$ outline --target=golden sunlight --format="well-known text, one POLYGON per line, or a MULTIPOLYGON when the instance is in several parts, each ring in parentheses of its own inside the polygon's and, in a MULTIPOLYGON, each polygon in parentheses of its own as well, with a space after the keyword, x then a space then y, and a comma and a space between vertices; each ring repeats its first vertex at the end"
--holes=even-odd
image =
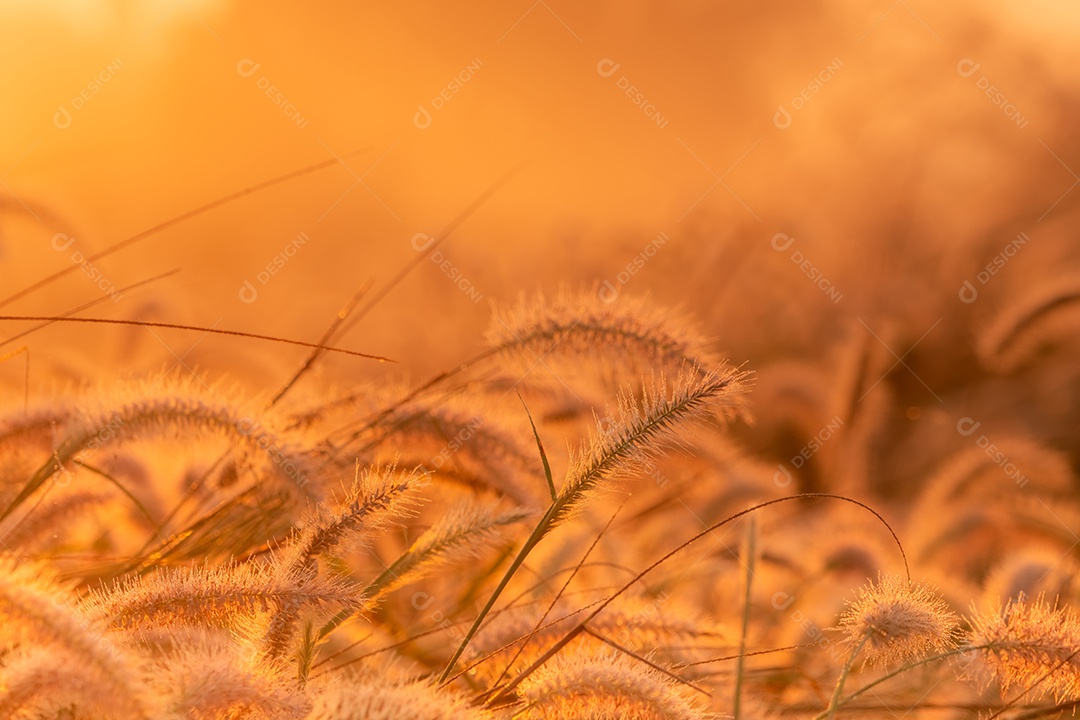
POLYGON ((669 718, 1051 718, 1071 716, 1080 702, 1080 333, 1080 44, 1080 9, 1066 2, 888 0, 754 3, 521 1, 259 3, 224 0, 8 0, 0 11, 0 583, 0 718, 376 719, 669 718))

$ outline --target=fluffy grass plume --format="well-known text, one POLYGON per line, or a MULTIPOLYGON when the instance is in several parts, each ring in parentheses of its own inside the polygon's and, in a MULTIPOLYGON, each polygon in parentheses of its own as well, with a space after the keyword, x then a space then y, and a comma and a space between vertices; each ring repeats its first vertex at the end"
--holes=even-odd
POLYGON ((890 667, 950 648, 957 640, 958 618, 933 590, 899 576, 884 574, 875 582, 860 589, 858 597, 850 603, 840 620, 840 627, 845 633, 845 642, 862 651, 861 655, 867 666, 890 667))
POLYGON ((591 364, 609 378, 613 367, 620 368, 631 377, 649 372, 665 372, 674 376, 688 366, 706 371, 717 366, 719 361, 691 321, 669 310, 657 307, 640 298, 623 298, 617 303, 605 303, 597 293, 562 291, 550 302, 542 294, 530 300, 523 298, 516 307, 496 311, 487 333, 487 340, 495 353, 528 368, 536 364, 538 357, 569 370, 591 364))
POLYGON ((522 683, 520 691, 526 705, 518 717, 529 718, 563 718, 571 720, 605 717, 624 717, 645 720, 704 720, 708 717, 693 690, 652 668, 611 650, 584 652, 570 650, 549 662, 522 683))
MULTIPOLYGON (((165 377, 125 388, 65 393, 0 412, 0 506, 0 717, 196 718, 200 720, 383 718, 706 718, 776 714, 825 719, 890 712, 1049 715, 1080 693, 1080 626, 1072 533, 1077 517, 1075 458, 1065 424, 1052 435, 995 416, 992 404, 969 410, 970 396, 957 389, 934 410, 933 433, 904 425, 925 412, 891 373, 885 344, 906 342, 900 328, 849 332, 822 357, 779 361, 762 374, 722 363, 694 324, 645 300, 565 293, 550 301, 538 296, 495 316, 486 349, 423 381, 367 380, 340 391, 310 391, 312 358, 267 405, 211 384, 165 377), (992 698, 956 660, 979 658, 1007 696, 992 698), (975 598, 995 608, 962 621, 950 610, 975 598), (943 587, 941 593, 892 572, 910 560, 911 570, 943 587), (743 549, 729 529, 748 513, 754 528, 743 549), (959 407, 972 415, 959 424, 945 414, 959 407)), ((1020 349, 1072 309, 1071 301, 1019 315, 993 353, 1024 358, 1010 372, 1058 357, 1020 349)), ((985 397, 995 398, 1011 380, 996 374, 985 397)))
POLYGON ((1073 609, 1059 607, 1040 597, 1033 599, 1010 600, 1006 605, 975 612, 973 619, 970 643, 979 650, 1004 692, 1015 686, 1035 696, 1051 695, 1060 701, 1080 697, 1080 617, 1073 609))

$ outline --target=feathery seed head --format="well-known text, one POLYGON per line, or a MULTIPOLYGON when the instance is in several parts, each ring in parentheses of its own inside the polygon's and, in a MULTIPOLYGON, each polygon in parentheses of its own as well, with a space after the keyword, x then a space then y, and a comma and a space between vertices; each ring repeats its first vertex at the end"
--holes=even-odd
POLYGON ((911 582, 899 576, 882 574, 876 583, 860 588, 858 599, 851 602, 841 618, 839 627, 846 633, 848 643, 854 646, 864 645, 865 664, 882 667, 894 666, 950 647, 955 643, 957 631, 957 618, 948 608, 947 604, 933 591, 925 586, 911 582))
POLYGON ((970 644, 979 649, 990 668, 1001 684, 1002 693, 1015 684, 1030 689, 1037 694, 1049 694, 1061 700, 1080 696, 1080 615, 1069 609, 1056 607, 1040 597, 1032 601, 1009 601, 1002 610, 1000 606, 985 612, 973 612, 970 644))
POLYGON ((488 720, 492 717, 487 711, 470 707, 464 699, 448 688, 439 688, 428 683, 420 682, 400 684, 372 678, 364 681, 338 682, 331 685, 316 699, 307 720, 398 720, 406 717, 415 720, 488 720))
POLYGON ((528 705, 520 716, 526 718, 570 718, 627 717, 647 719, 700 720, 706 716, 688 687, 635 659, 605 649, 570 651, 558 654, 521 682, 520 691, 528 705))
POLYGON ((642 387, 640 396, 630 393, 621 394, 613 421, 598 422, 598 428, 591 440, 571 455, 565 481, 551 512, 553 525, 567 520, 584 497, 603 482, 642 469, 648 470, 654 457, 667 446, 680 443, 679 428, 703 419, 712 413, 729 414, 738 413, 742 408, 742 397, 746 390, 748 374, 723 366, 719 369, 701 374, 698 368, 686 368, 671 382, 664 376, 642 387))
POLYGON ((604 303, 593 293, 574 293, 563 291, 551 302, 539 294, 532 302, 523 299, 516 308, 506 311, 497 310, 487 333, 488 344, 508 359, 519 358, 528 368, 541 356, 569 372, 577 372, 596 363, 601 375, 610 377, 612 367, 623 369, 631 378, 649 370, 662 370, 673 374, 688 365, 704 369, 715 367, 719 360, 708 350, 706 341, 699 336, 692 324, 666 309, 656 307, 643 298, 621 297, 618 303, 604 303), (603 357, 602 366, 596 361, 603 357))

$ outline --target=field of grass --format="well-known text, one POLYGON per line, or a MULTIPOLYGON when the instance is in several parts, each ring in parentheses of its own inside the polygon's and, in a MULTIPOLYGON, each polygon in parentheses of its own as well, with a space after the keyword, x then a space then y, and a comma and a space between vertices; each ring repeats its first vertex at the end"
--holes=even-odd
POLYGON ((0 8, 0 37, 32 66, 0 70, 0 83, 29 110, 0 112, 0 286, 0 718, 283 719, 769 718, 1010 719, 1073 717, 1080 702, 1080 182, 1073 15, 1052 3, 1031 10, 1005 2, 963 11, 924 4, 781 3, 770 10, 643 2, 616 8, 471 3, 459 13, 418 2, 405 11, 338 6, 304 10, 208 1, 132 8, 104 1, 0 8))

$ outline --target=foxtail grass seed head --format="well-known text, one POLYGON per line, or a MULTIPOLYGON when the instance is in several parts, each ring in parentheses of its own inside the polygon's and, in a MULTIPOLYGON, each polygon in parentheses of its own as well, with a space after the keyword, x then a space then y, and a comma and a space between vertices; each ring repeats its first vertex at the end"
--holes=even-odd
POLYGON ((469 706, 465 698, 450 688, 439 688, 426 682, 394 683, 381 682, 373 679, 360 682, 336 683, 321 694, 307 716, 307 720, 430 720, 494 720, 493 716, 485 710, 469 706))
POLYGON ((846 642, 855 647, 862 645, 862 656, 865 664, 878 667, 891 667, 950 648, 955 644, 958 626, 956 616, 936 593, 927 587, 907 580, 901 576, 882 574, 876 582, 861 588, 858 596, 848 607, 841 617, 839 626, 846 636, 846 642))
POLYGON ((1050 695, 1060 701, 1080 697, 1080 616, 1073 610, 1060 607, 1040 597, 1033 600, 1010 601, 1004 606, 973 612, 970 645, 979 650, 993 674, 999 682, 1003 693, 1014 686, 1030 690, 1035 697, 1050 695))
MULTIPOLYGON (((1080 526, 1074 412, 1046 389, 1078 377, 1069 328, 1080 319, 1076 282, 1015 296, 993 324, 939 370, 942 337, 964 335, 954 319, 936 331, 870 316, 837 348, 836 326, 806 322, 777 346, 767 337, 786 318, 754 307, 755 294, 730 292, 710 310, 712 327, 755 362, 753 374, 723 361, 694 323, 641 297, 566 292, 496 312, 485 349, 463 347, 431 378, 351 377, 347 387, 315 389, 314 353, 289 383, 289 403, 224 386, 210 374, 166 373, 41 395, 6 393, 0 399, 0 718, 339 720, 709 719, 802 716, 822 705, 822 679, 837 678, 820 720, 882 716, 911 700, 911 720, 941 713, 1046 715, 1041 695, 1062 702, 1080 698, 1080 593, 1073 530, 1080 526), (725 532, 750 512, 754 552, 737 552, 725 532), (881 571, 910 558, 942 591, 881 571), (975 596, 996 603, 960 621, 951 610, 975 596), (1004 703, 970 685, 976 668, 1003 691, 1004 703), (957 416, 945 421, 925 390, 932 389, 957 416), (887 535, 868 521, 900 518, 887 535), (837 616, 840 640, 817 624, 837 616), (749 416, 751 402, 761 424, 724 422, 749 416), (1038 394, 1014 383, 1038 377, 1038 394), (748 394, 756 377, 765 397, 748 394), (905 370, 888 371, 903 352, 905 370)), ((796 250, 766 249, 784 268, 815 246, 801 241, 796 250)), ((455 332, 415 337, 443 344, 455 332)))
POLYGON ((557 655, 522 683, 521 691, 526 704, 521 718, 579 718, 620 717, 663 720, 704 720, 707 716, 701 707, 700 698, 689 686, 634 658, 615 652, 609 649, 577 651, 571 649, 557 655))
POLYGON ((555 365, 560 370, 572 373, 591 368, 610 378, 613 370, 621 370, 623 380, 652 370, 675 374, 688 365, 706 372, 717 365, 719 361, 693 323, 668 309, 658 307, 643 298, 623 297, 616 303, 605 303, 594 293, 576 293, 563 290, 552 301, 539 294, 532 301, 523 299, 515 308, 497 310, 487 333, 488 342, 496 353, 526 369, 535 363, 537 357, 544 357, 546 365, 555 365))

